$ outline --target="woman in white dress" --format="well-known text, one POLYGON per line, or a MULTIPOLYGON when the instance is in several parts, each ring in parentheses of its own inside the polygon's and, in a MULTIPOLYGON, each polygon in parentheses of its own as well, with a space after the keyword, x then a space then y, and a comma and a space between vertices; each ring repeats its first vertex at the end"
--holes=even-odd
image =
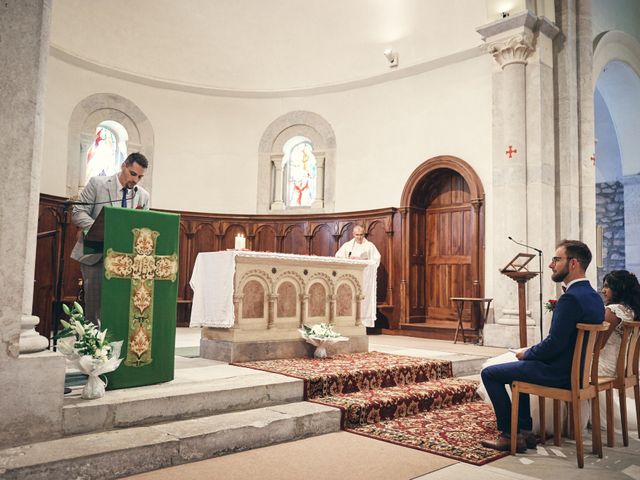
MULTIPOLYGON (((640 320, 640 285, 636 276, 625 270, 614 270, 607 274, 603 280, 602 294, 605 302, 605 319, 610 325, 605 338, 606 342, 600 353, 599 376, 615 376, 616 363, 623 333, 623 322, 628 321, 640 320)), ((635 402, 627 402, 627 415, 629 429, 636 429, 635 402)), ((620 418, 619 401, 618 396, 614 394, 614 427, 621 427, 620 418)), ((606 428, 606 416, 604 392, 601 392, 600 405, 601 424, 603 429, 606 428)))

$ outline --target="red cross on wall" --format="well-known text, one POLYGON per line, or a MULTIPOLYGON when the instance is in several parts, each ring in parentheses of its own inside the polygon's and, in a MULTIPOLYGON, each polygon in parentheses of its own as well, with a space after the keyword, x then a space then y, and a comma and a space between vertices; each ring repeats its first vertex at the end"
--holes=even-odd
POLYGON ((517 153, 517 150, 512 148, 512 145, 509 145, 508 149, 505 153, 507 154, 509 158, 512 158, 513 154, 517 153))

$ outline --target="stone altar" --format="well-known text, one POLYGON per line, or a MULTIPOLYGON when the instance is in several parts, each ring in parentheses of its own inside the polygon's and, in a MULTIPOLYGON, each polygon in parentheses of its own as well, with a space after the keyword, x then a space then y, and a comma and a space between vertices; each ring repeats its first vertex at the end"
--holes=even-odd
POLYGON ((368 292, 363 289, 366 277, 373 275, 375 288, 375 262, 327 257, 231 250, 220 252, 205 252, 198 255, 191 280, 194 294, 190 327, 202 327, 200 357, 230 362, 311 356, 314 348, 302 339, 298 330, 302 324, 330 323, 340 335, 349 337, 349 341, 336 343, 329 347, 329 354, 368 351, 368 342, 363 317, 365 303, 375 291, 371 287, 368 292))

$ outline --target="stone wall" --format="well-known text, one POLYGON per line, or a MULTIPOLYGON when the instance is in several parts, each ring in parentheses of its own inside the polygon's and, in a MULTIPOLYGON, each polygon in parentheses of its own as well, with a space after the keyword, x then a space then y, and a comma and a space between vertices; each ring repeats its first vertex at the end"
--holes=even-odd
POLYGON ((598 281, 598 287, 600 288, 602 284, 602 278, 604 274, 612 270, 621 269, 625 269, 625 232, 624 209, 624 188, 621 182, 617 181, 613 182, 604 182, 596 184, 596 206, 597 224, 603 227, 603 267, 597 269, 598 281))

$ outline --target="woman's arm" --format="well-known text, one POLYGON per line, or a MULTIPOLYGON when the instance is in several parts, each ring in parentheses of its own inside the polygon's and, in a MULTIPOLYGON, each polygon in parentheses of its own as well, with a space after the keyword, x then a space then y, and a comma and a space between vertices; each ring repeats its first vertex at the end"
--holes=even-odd
POLYGON ((612 310, 605 306, 605 322, 609 322, 609 328, 604 334, 602 343, 601 348, 604 348, 609 338, 621 320, 614 314, 612 310))

